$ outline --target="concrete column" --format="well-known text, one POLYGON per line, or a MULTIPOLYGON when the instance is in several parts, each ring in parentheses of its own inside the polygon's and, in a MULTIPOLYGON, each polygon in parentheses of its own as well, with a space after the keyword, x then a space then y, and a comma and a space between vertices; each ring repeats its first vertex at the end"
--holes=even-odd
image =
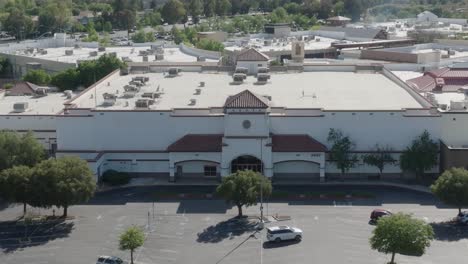
POLYGON ((175 182, 175 169, 174 164, 170 164, 169 171, 169 182, 175 182))
POLYGON ((322 153, 321 157, 320 168, 320 182, 324 182, 325 180, 325 165, 326 167, 325 153, 322 153))
POLYGON ((264 176, 265 176, 271 179, 273 176, 273 168, 264 168, 264 176))

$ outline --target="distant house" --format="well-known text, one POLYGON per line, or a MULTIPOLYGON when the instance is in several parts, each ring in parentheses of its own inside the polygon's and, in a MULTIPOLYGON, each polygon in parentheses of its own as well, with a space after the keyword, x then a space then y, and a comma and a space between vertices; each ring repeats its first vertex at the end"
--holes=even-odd
POLYGON ((438 16, 429 11, 425 11, 417 15, 416 21, 421 23, 424 22, 438 22, 438 16))
MULTIPOLYGON (((51 88, 49 87, 44 86, 40 86, 27 82, 21 81, 17 81, 19 82, 13 82, 11 88, 7 89, 6 90, 5 94, 9 96, 42 96, 46 95, 51 88)), ((3 87, 5 88, 5 84, 3 87)))
POLYGON ((96 17, 92 11, 80 11, 79 15, 73 17, 74 20, 85 26, 86 25, 95 20, 95 18, 101 15, 101 12, 96 13, 96 17))
POLYGON ((350 22, 351 20, 350 18, 342 16, 334 16, 336 17, 331 17, 326 20, 328 25, 333 26, 344 26, 350 22))
POLYGON ((236 62, 236 66, 240 68, 245 68, 247 69, 249 74, 255 74, 258 72, 258 68, 264 68, 268 67, 268 65, 269 57, 266 55, 256 50, 256 49, 251 48, 241 51, 238 55, 237 53, 236 62))
POLYGON ((443 68, 425 72, 423 76, 407 80, 407 83, 418 90, 420 92, 437 92, 441 93, 448 92, 458 92, 464 87, 468 84, 468 68, 453 68, 443 68))

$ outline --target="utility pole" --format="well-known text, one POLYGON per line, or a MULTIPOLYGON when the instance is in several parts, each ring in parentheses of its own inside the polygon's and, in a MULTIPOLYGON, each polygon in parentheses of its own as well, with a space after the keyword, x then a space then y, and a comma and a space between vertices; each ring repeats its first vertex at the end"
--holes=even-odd
POLYGON ((262 156, 263 148, 263 140, 264 139, 260 138, 260 156, 261 162, 260 167, 260 171, 262 175, 261 181, 260 184, 260 215, 261 221, 260 219, 261 224, 261 228, 262 230, 264 225, 263 210, 263 173, 264 175, 263 168, 263 154, 262 156))

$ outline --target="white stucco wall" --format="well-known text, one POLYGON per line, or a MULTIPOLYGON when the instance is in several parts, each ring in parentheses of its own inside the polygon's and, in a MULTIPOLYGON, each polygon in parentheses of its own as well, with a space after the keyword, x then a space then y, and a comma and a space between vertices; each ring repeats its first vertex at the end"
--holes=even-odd
POLYGON ((263 67, 267 67, 268 63, 269 62, 263 61, 237 61, 236 66, 239 67, 247 68, 249 70, 248 73, 251 74, 256 74, 258 70, 258 68, 263 67))

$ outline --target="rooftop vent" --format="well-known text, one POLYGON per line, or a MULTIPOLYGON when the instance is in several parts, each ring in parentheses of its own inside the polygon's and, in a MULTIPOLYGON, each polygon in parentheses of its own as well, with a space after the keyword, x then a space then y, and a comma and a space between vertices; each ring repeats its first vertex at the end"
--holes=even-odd
POLYGON ((195 89, 195 91, 194 95, 200 95, 201 94, 201 90, 202 89, 199 88, 195 89))
POLYGON ((28 109, 28 102, 18 102, 13 105, 13 111, 17 113, 24 112, 28 109))
POLYGON ((70 90, 66 90, 64 91, 64 95, 65 95, 67 99, 71 99, 73 94, 74 93, 70 90))
POLYGON ((81 46, 79 44, 75 44, 74 47, 74 49, 81 49, 81 46))
POLYGON ((42 55, 44 55, 48 54, 47 50, 42 49, 38 52, 42 55))
POLYGON ((98 55, 98 52, 96 51, 91 51, 89 54, 89 56, 93 57, 98 55))
POLYGON ((145 85, 146 84, 140 81, 131 81, 130 80, 129 85, 139 87, 141 87, 145 85))
POLYGON ((195 105, 196 103, 196 99, 190 99, 189 104, 191 106, 195 105))
POLYGON ((146 56, 143 56, 143 62, 148 62, 148 56, 144 55, 146 56))
POLYGON ((206 57, 202 56, 198 56, 197 59, 198 62, 205 62, 206 61, 206 57))
POLYGON ((205 83, 206 82, 202 81, 199 83, 199 87, 205 87, 205 83))
POLYGON ((70 56, 73 55, 73 50, 65 50, 65 54, 66 56, 70 56))
POLYGON ((139 53, 140 56, 147 56, 148 55, 148 51, 144 50, 140 50, 139 53))
POLYGON ((101 52, 107 51, 106 50, 106 48, 104 47, 98 47, 98 51, 101 52))

